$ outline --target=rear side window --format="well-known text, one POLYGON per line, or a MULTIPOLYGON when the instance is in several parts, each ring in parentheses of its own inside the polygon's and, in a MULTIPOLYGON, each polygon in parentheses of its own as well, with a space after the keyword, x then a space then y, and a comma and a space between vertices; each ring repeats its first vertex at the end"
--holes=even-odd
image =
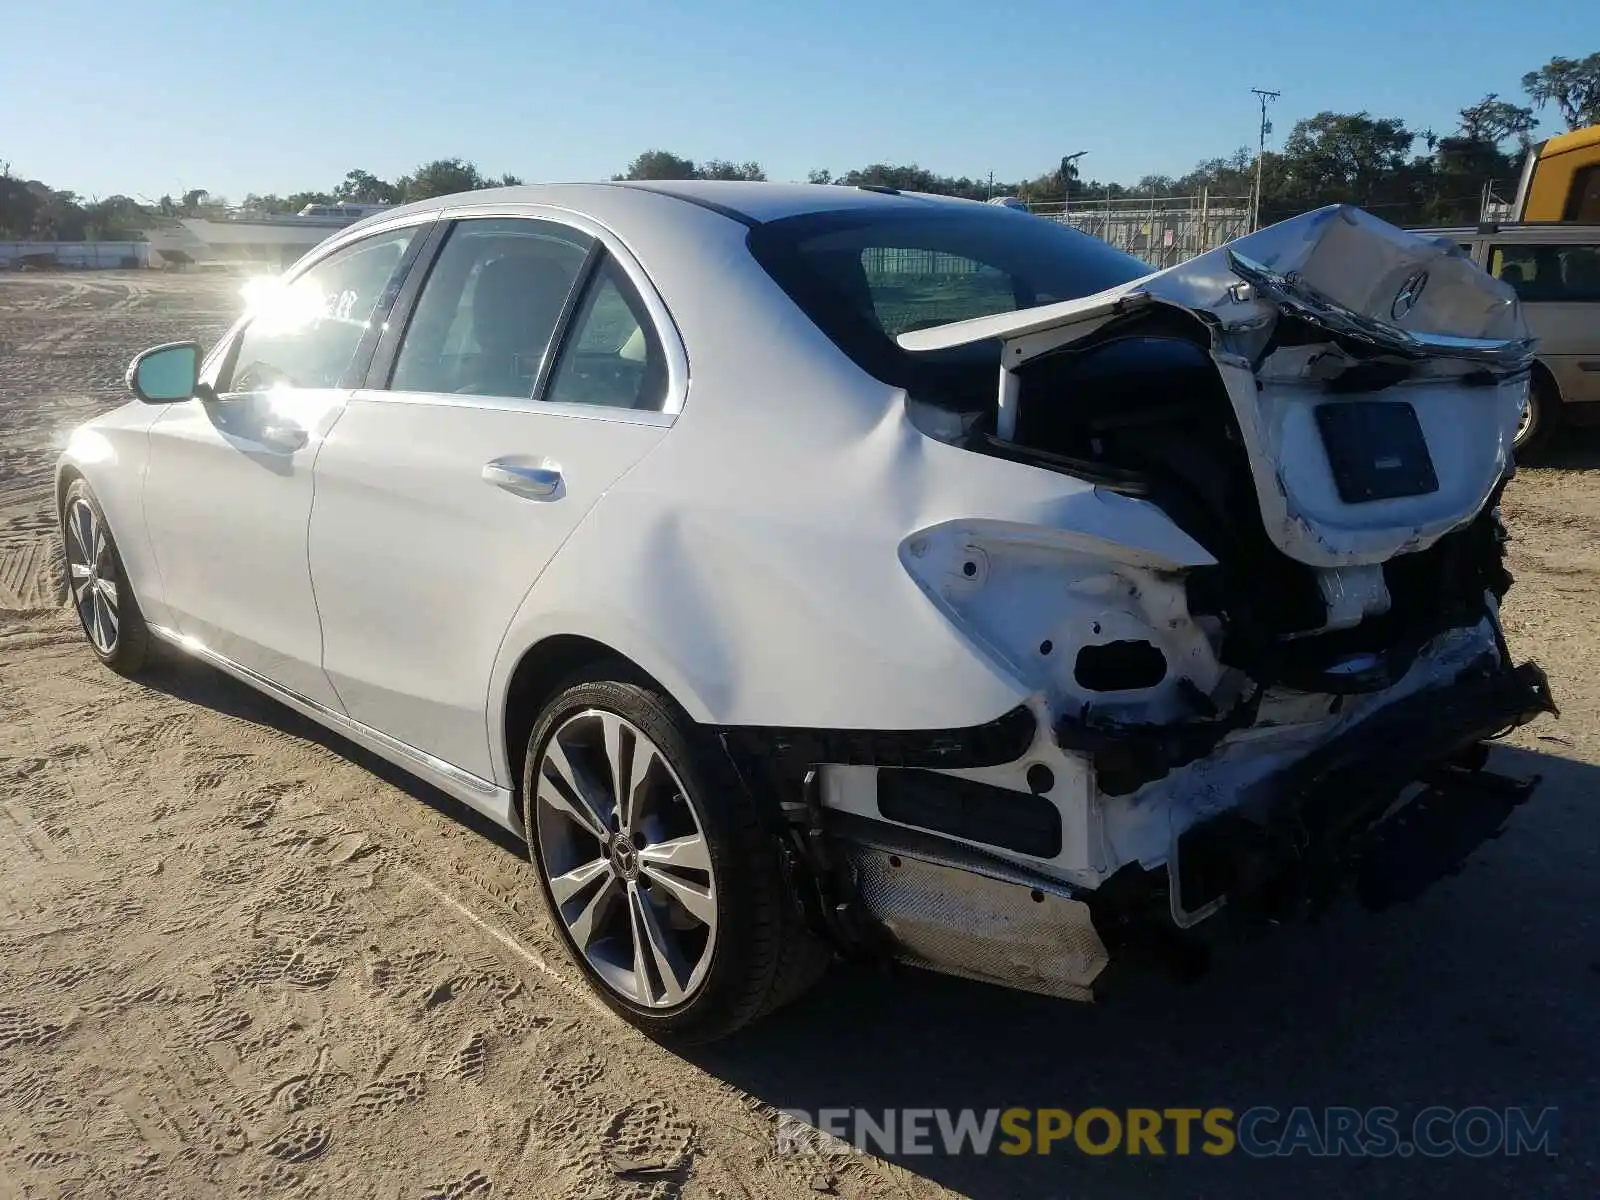
POLYGON ((587 235, 556 223, 529 219, 485 219, 460 221, 451 232, 422 289, 395 362, 389 390, 531 399, 543 362, 571 292, 581 274, 593 242, 587 235))
POLYGON ((558 358, 544 399, 550 402, 597 405, 658 411, 664 407, 668 383, 665 358, 659 338, 640 296, 628 277, 608 255, 589 285, 558 358))
POLYGON ((1509 284, 1525 302, 1600 302, 1600 244, 1584 245, 1495 245, 1490 250, 1489 270, 1491 274, 1509 284))
POLYGON ((976 386, 990 394, 1000 346, 995 341, 936 355, 913 355, 901 350, 893 339, 909 331, 1088 295, 1151 273, 1154 268, 1104 242, 1044 218, 989 205, 928 208, 906 207, 811 214, 766 223, 752 230, 747 244, 758 262, 819 328, 862 368, 881 380, 936 402, 958 402, 976 386))

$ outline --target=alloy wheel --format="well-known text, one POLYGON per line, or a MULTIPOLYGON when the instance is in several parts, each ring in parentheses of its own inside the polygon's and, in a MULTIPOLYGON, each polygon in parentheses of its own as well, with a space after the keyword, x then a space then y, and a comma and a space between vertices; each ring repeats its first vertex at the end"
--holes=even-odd
POLYGON ((574 945, 605 985, 628 1002, 652 1009, 670 1009, 690 1000, 704 982, 715 951, 718 927, 716 882, 705 831, 679 777, 651 739, 625 717, 592 708, 570 716, 546 739, 535 776, 534 814, 538 852, 553 903, 574 945))
POLYGON ((100 654, 108 656, 116 652, 120 626, 119 599, 115 556, 104 527, 91 504, 81 497, 70 501, 65 514, 65 545, 71 595, 86 634, 100 654))

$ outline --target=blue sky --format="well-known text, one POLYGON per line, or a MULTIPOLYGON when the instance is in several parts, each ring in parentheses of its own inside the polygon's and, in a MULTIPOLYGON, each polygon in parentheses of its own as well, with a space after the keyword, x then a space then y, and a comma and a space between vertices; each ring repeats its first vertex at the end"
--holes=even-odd
MULTIPOLYGON (((1254 141, 1258 114, 1252 85, 1282 90, 1272 114, 1279 143, 1296 119, 1326 109, 1404 116, 1414 129, 1450 130, 1457 109, 1491 90, 1520 101, 1519 77, 1557 54, 1578 57, 1600 49, 1594 1, 1395 0, 1093 3, 815 0, 785 4, 707 0, 680 6, 649 0, 556 5, 500 0, 447 4, 409 0, 140 0, 138 4, 55 0, 10 5, 0 30, 6 65, 0 73, 0 156, 17 173, 91 196, 121 191, 150 197, 198 186, 228 195, 331 187, 353 166, 390 178, 430 158, 460 154, 492 173, 512 172, 531 180, 606 178, 644 149, 662 147, 692 158, 759 159, 773 179, 803 179, 809 169, 914 161, 937 172, 1019 178, 1049 170, 1064 153, 1086 149, 1085 177, 1129 181, 1147 173, 1175 173, 1254 141)), ((1540 132, 1562 128, 1550 108, 1540 132)))

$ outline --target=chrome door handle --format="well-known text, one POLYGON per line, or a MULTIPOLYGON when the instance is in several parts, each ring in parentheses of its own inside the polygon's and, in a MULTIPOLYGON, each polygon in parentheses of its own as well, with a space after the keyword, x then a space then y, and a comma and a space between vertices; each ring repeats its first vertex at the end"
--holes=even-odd
POLYGON ((260 430, 259 440, 264 445, 272 449, 284 452, 293 452, 305 447, 309 439, 308 432, 302 427, 291 425, 268 425, 260 430))
POLYGON ((483 466, 481 476, 483 480, 513 494, 532 499, 547 500, 559 498, 564 479, 559 465, 544 460, 538 465, 506 458, 493 460, 483 466))

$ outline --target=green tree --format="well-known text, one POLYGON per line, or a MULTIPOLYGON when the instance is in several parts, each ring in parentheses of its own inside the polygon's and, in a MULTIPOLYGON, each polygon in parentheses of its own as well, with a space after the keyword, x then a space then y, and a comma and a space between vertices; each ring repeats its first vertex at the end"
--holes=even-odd
POLYGON ((339 200, 357 203, 398 203, 401 199, 401 191, 395 184, 379 178, 365 170, 354 169, 346 173, 345 179, 334 189, 334 196, 339 200))
POLYGON ((1532 108, 1520 106, 1499 99, 1497 93, 1489 93, 1476 103, 1460 110, 1459 136, 1470 141, 1496 146, 1513 136, 1525 145, 1536 124, 1532 108))
POLYGON ((659 148, 642 153, 632 161, 623 173, 613 177, 618 180, 685 180, 699 178, 695 162, 659 148))
MULTIPOLYGON (((1368 205, 1390 201, 1406 164, 1406 156, 1417 136, 1398 118, 1375 118, 1365 111, 1348 115, 1325 111, 1296 123, 1280 154, 1288 188, 1284 199, 1304 207, 1339 201, 1368 205)), ((1263 207, 1268 193, 1263 183, 1263 207)))
POLYGON ((941 176, 914 163, 906 164, 875 163, 863 168, 851 170, 834 181, 845 186, 891 187, 898 190, 965 197, 971 199, 985 199, 988 193, 987 182, 978 182, 966 177, 941 176))
POLYGON ((458 157, 431 161, 420 166, 409 175, 401 177, 395 184, 403 200, 409 202, 480 189, 510 185, 521 181, 510 175, 494 178, 484 176, 474 164, 458 157))
POLYGON ((308 204, 330 204, 334 202, 334 198, 330 193, 318 191, 303 191, 290 194, 284 201, 285 207, 284 211, 295 213, 302 211, 308 204))
POLYGON ((29 187, 27 183, 13 174, 8 163, 0 161, 0 236, 10 240, 22 240, 31 235, 38 206, 38 197, 29 187))
POLYGON ((114 195, 91 203, 83 207, 84 221, 84 236, 91 241, 116 241, 131 240, 147 223, 145 210, 129 196, 114 195))
POLYGON ((713 159, 706 162, 699 167, 696 177, 711 180, 734 180, 765 181, 767 177, 765 171, 758 162, 735 163, 727 160, 713 159))
POLYGON ((1539 110, 1552 102, 1558 108, 1570 131, 1600 123, 1600 51, 1581 59, 1554 57, 1543 67, 1522 76, 1522 87, 1539 110))
POLYGON ((291 206, 291 201, 275 194, 261 194, 248 193, 242 202, 242 208, 270 215, 299 211, 291 206))

